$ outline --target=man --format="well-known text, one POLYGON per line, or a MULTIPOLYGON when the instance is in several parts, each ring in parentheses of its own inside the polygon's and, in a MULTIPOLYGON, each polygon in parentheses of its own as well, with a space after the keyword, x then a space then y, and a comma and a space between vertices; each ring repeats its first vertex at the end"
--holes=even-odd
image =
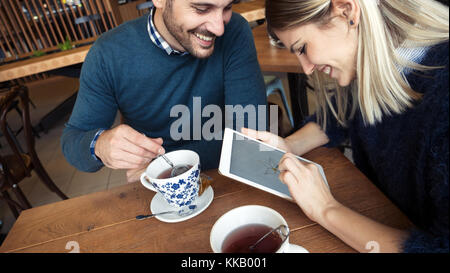
MULTIPOLYGON (((231 12, 232 0, 154 0, 150 14, 124 24, 100 36, 89 52, 83 65, 77 101, 61 138, 63 152, 69 163, 83 171, 94 172, 105 166, 116 169, 127 169, 128 182, 138 181, 140 174, 154 157, 166 152, 179 149, 190 149, 200 154, 202 169, 217 168, 219 160, 221 141, 195 138, 176 140, 171 136, 171 124, 177 119, 171 116, 171 109, 178 105, 185 105, 193 114, 195 98, 201 98, 201 105, 217 105, 223 110, 226 105, 258 106, 266 104, 263 80, 257 60, 252 34, 247 22, 239 15, 231 12), (125 123, 111 129, 118 110, 121 114, 125 123)), ((207 121, 204 117, 200 120, 202 125, 207 121)))

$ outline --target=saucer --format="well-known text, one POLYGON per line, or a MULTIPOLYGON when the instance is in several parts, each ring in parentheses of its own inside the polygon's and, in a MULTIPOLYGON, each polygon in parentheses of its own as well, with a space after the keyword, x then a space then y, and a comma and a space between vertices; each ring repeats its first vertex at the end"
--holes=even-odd
MULTIPOLYGON (((196 200, 191 204, 198 206, 194 209, 193 213, 186 216, 180 216, 176 213, 170 214, 165 214, 156 216, 154 217, 164 222, 172 223, 184 221, 194 217, 204 211, 211 203, 214 197, 214 193, 212 188, 210 185, 203 193, 203 194, 196 198, 196 200)), ((171 207, 160 193, 156 193, 151 202, 150 207, 151 213, 157 213, 167 211, 176 210, 176 208, 172 206, 171 207)))
POLYGON ((303 247, 295 244, 289 244, 288 248, 287 253, 309 253, 309 251, 303 247))

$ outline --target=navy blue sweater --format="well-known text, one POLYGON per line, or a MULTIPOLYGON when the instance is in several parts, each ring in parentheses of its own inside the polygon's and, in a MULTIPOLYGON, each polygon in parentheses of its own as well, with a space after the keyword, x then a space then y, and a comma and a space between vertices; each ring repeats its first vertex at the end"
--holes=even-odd
POLYGON ((401 114, 384 117, 381 123, 371 126, 365 126, 359 111, 350 123, 347 129, 338 126, 335 120, 331 120, 326 132, 331 141, 326 145, 332 147, 338 145, 348 138, 351 142, 355 164, 386 196, 404 212, 415 226, 410 232, 409 237, 402 243, 402 251, 407 252, 449 252, 449 186, 449 81, 448 66, 449 62, 448 41, 429 49, 420 64, 431 66, 444 66, 446 67, 425 72, 412 72, 407 75, 407 79, 413 89, 418 92, 423 93, 423 98, 415 103, 414 107, 401 114))
MULTIPOLYGON (((254 106, 256 111, 258 105, 266 105, 264 81, 259 66, 251 30, 246 20, 238 14, 233 13, 231 20, 225 27, 225 34, 216 39, 214 53, 207 59, 198 59, 191 55, 169 55, 151 41, 147 31, 147 15, 125 23, 99 37, 90 50, 83 65, 80 80, 80 86, 74 109, 61 138, 62 149, 67 161, 80 170, 93 173, 103 167, 103 163, 95 159, 90 152, 90 144, 96 132, 101 128, 110 129, 119 110, 126 123, 136 130, 152 138, 162 137, 164 141, 163 146, 167 152, 180 149, 195 150, 200 156, 203 169, 217 168, 220 154, 221 140, 195 137, 204 126, 214 116, 206 110, 205 105, 214 105, 222 110, 219 120, 223 121, 226 117, 223 110, 226 105, 235 106, 254 106), (182 118, 187 117, 186 127, 189 131, 190 139, 175 140, 171 134, 171 126, 181 119, 181 113, 176 117, 171 117, 171 110, 183 105, 185 111, 182 118), (201 97, 201 109, 195 109, 194 97, 201 97), (198 120, 201 126, 194 126, 198 120)), ((222 131, 214 126, 214 131, 222 131)), ((224 126, 226 122, 222 122, 219 126, 224 126)))

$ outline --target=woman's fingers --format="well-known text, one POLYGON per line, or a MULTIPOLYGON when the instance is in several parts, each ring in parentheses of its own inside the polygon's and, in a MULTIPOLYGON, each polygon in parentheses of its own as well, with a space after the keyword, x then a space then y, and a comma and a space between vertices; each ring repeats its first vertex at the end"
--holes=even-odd
POLYGON ((278 168, 281 171, 289 170, 293 170, 295 168, 304 169, 305 167, 296 156, 290 153, 286 153, 280 160, 278 168))
POLYGON ((266 131, 257 131, 252 129, 246 128, 242 128, 241 131, 243 134, 255 139, 257 139, 261 141, 271 145, 277 148, 279 143, 278 143, 281 138, 278 136, 266 131))
POLYGON ((252 129, 246 128, 242 128, 241 131, 243 134, 255 139, 261 140, 261 141, 265 142, 270 139, 268 136, 263 134, 263 131, 257 131, 252 129))
POLYGON ((288 186, 291 195, 296 202, 302 209, 308 217, 314 221, 318 221, 324 208, 334 200, 329 188, 325 184, 317 166, 315 164, 304 162, 300 160, 292 154, 286 153, 279 162, 280 175, 279 176, 280 180, 288 186))
POLYGON ((287 174, 291 175, 296 179, 292 179, 288 181, 284 181, 282 182, 300 183, 302 179, 306 176, 305 173, 305 167, 301 165, 303 164, 298 162, 298 159, 284 156, 280 161, 278 168, 280 170, 281 174, 287 175, 287 174))
POLYGON ((298 181, 294 175, 290 172, 289 171, 285 171, 285 172, 280 173, 279 177, 280 181, 288 186, 288 187, 290 191, 292 190, 292 186, 298 183, 298 181))
POLYGON ((251 129, 243 127, 241 129, 241 133, 250 137, 255 138, 256 138, 257 132, 256 130, 251 129))

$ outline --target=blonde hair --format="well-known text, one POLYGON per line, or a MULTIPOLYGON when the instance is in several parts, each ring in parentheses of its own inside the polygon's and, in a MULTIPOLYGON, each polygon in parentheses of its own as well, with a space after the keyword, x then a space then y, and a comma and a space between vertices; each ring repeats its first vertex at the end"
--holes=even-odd
MULTIPOLYGON (((352 84, 347 87, 339 87, 336 81, 331 83, 321 72, 313 72, 312 77, 318 106, 316 112, 318 122, 325 130, 326 126, 328 108, 343 127, 353 116, 359 106, 364 123, 372 125, 382 120, 383 115, 390 115, 394 113, 401 113, 413 105, 413 101, 421 98, 421 94, 413 90, 410 86, 402 72, 404 68, 410 68, 422 71, 437 68, 420 65, 404 59, 395 52, 398 47, 417 47, 434 45, 449 39, 449 8, 433 0, 358 0, 361 13, 358 28, 358 49, 357 54, 356 77, 352 84), (331 102, 331 96, 335 97, 335 108, 331 102), (329 92, 331 86, 335 92, 329 92)), ((332 0, 266 0, 266 16, 269 29, 283 30, 309 23, 318 23, 325 26, 331 19, 332 0)))

